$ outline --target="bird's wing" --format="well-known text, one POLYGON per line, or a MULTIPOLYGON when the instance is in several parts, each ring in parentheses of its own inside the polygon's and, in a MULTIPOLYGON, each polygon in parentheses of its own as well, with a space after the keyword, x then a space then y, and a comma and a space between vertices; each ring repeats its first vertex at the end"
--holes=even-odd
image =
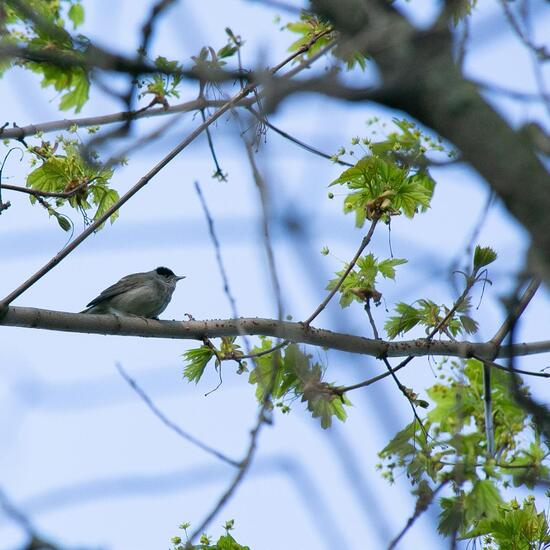
POLYGON ((94 299, 89 303, 88 303, 86 307, 94 306, 108 299, 118 295, 129 290, 131 290, 142 284, 139 280, 134 279, 135 275, 142 275, 141 273, 139 274, 134 274, 126 276, 122 278, 116 283, 104 290, 94 299))

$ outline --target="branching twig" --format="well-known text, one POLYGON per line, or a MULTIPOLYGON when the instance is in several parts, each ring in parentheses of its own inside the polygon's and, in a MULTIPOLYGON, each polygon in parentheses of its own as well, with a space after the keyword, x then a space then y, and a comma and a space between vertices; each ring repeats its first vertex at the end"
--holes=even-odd
MULTIPOLYGON (((416 411, 416 407, 410 392, 400 381, 397 376, 387 357, 383 356, 381 358, 385 365, 389 374, 393 379, 398 388, 410 404, 414 417, 419 424, 424 434, 428 437, 428 434, 425 428, 422 420, 416 411)), ((367 299, 364 308, 369 319, 369 322, 372 328, 374 337, 376 340, 380 340, 379 335, 373 315, 370 306, 370 299, 367 299)), ((338 393, 343 394, 341 388, 338 393)))
MULTIPOLYGON (((342 394, 354 390, 369 386, 391 375, 389 372, 385 372, 359 383, 338 388, 338 392, 342 394)), ((550 373, 546 372, 536 372, 519 369, 516 369, 515 372, 523 375, 544 378, 550 378, 550 373)), ((484 359, 474 356, 473 358, 477 359, 490 367, 510 373, 509 367, 484 359)), ((395 372, 407 366, 408 362, 397 366, 392 370, 395 372)))
POLYGON ((1 184, 0 188, 4 189, 18 192, 31 195, 35 197, 52 198, 69 198, 77 194, 87 186, 91 182, 87 181, 69 191, 65 192, 48 192, 21 186, 17 186, 8 184, 1 184))
POLYGON ((204 443, 187 432, 174 422, 167 417, 155 404, 152 400, 130 375, 125 371, 120 363, 115 363, 117 370, 122 377, 145 403, 157 418, 165 425, 180 437, 222 461, 234 467, 240 468, 240 463, 228 457, 222 453, 204 443))
POLYGON ((314 154, 343 166, 353 167, 353 164, 341 160, 321 151, 318 149, 296 138, 272 124, 265 116, 263 116, 250 106, 248 109, 260 122, 274 131, 286 139, 294 143, 300 147, 314 154))
POLYGON ((541 432, 547 440, 550 440, 550 410, 542 403, 538 402, 522 389, 521 381, 518 375, 515 366, 514 336, 520 317, 513 314, 521 307, 520 305, 521 299, 517 299, 517 293, 514 293, 508 305, 508 318, 512 319, 508 332, 508 343, 506 347, 509 353, 509 369, 512 374, 510 378, 510 387, 514 398, 532 418, 537 430, 541 432))
POLYGON ((268 203, 269 199, 267 193, 266 185, 257 166, 254 156, 252 146, 245 138, 245 144, 248 157, 252 170, 254 182, 258 190, 262 212, 262 232, 265 250, 266 250, 271 281, 275 296, 277 308, 277 317, 279 321, 282 320, 283 312, 283 307, 280 284, 277 272, 274 254, 271 242, 269 227, 269 218, 268 203))
POLYGON ((227 274, 221 255, 221 247, 214 228, 214 223, 203 195, 198 182, 194 182, 195 189, 199 198, 202 208, 207 220, 210 235, 215 251, 216 259, 223 283, 223 288, 231 307, 232 314, 235 319, 238 317, 238 313, 235 299, 231 291, 227 274))
POLYGON ((379 219, 378 217, 374 217, 371 222, 371 224, 367 233, 363 239, 356 253, 348 265, 335 286, 315 310, 303 323, 307 327, 325 308, 333 297, 338 291, 347 277, 354 267, 356 263, 365 249, 369 244, 379 219))
MULTIPOLYGON (((68 130, 75 125, 81 128, 93 126, 102 126, 125 121, 130 118, 135 120, 143 118, 147 118, 187 112, 197 111, 208 108, 218 108, 226 104, 227 100, 207 99, 196 98, 196 99, 169 106, 168 108, 161 107, 152 109, 132 111, 130 112, 125 111, 104 115, 67 119, 68 118, 42 123, 32 124, 25 126, 15 126, 12 128, 0 128, 0 138, 20 140, 26 137, 34 135, 38 133, 47 133, 62 130, 68 130)), ((254 99, 245 99, 235 105, 238 107, 242 106, 246 107, 254 102, 254 99)))
POLYGON ((521 298, 517 300, 513 308, 509 313, 505 321, 490 340, 495 346, 496 351, 499 348, 507 334, 509 333, 512 327, 523 313, 540 286, 540 280, 535 278, 531 280, 521 298))
POLYGON ((402 538, 420 516, 429 506, 433 501, 436 496, 447 484, 449 480, 444 480, 428 495, 418 497, 413 515, 408 519, 406 525, 394 539, 389 543, 388 550, 393 550, 402 538))

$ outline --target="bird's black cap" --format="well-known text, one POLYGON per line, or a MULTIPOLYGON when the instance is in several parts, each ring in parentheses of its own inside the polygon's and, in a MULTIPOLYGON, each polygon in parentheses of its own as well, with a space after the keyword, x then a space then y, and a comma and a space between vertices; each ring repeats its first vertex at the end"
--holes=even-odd
POLYGON ((157 274, 166 277, 174 277, 175 275, 173 271, 166 267, 157 267, 155 270, 157 274))

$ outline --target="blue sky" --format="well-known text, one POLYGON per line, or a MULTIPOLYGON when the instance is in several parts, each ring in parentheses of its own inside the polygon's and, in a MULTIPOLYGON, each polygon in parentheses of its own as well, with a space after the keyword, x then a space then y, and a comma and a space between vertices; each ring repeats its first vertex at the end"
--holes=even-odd
MULTIPOLYGON (((180 522, 200 523, 233 477, 232 469, 178 438, 157 420, 119 376, 114 365, 120 363, 169 417, 202 440, 238 459, 244 454, 257 409, 253 388, 227 364, 220 389, 205 396, 219 381, 212 371, 196 386, 182 380, 182 354, 193 342, 61 333, 2 327, 0 353, 0 486, 31 517, 43 534, 65 545, 136 550, 167 547, 180 522)), ((242 142, 229 115, 212 128, 217 152, 229 183, 211 180, 214 169, 204 137, 197 140, 123 208, 119 221, 93 236, 13 304, 77 312, 102 289, 126 274, 165 265, 185 276, 163 318, 228 318, 231 314, 193 182, 199 180, 216 224, 232 289, 240 316, 275 317, 277 312, 261 237, 258 198, 242 142)), ((208 531, 217 536, 225 519, 236 519, 236 539, 256 550, 345 548, 351 550, 381 547, 399 531, 414 508, 406 477, 389 486, 375 469, 378 451, 410 418, 410 407, 388 379, 349 397, 353 403, 347 422, 324 432, 298 402, 289 416, 277 415, 260 437, 259 451, 249 476, 208 531)), ((326 281, 354 252, 363 234, 341 210, 341 198, 327 200, 327 186, 339 173, 338 167, 306 152, 270 132, 257 157, 270 188, 274 246, 286 313, 304 319, 323 298, 326 281), (304 234, 288 230, 293 219, 302 223, 304 234), (334 255, 323 257, 319 252, 326 244, 334 255)), ((455 295, 447 273, 452 260, 461 253, 489 193, 486 184, 469 168, 460 165, 434 171, 438 185, 431 211, 412 221, 400 219, 393 224, 391 237, 394 256, 410 258, 396 281, 380 285, 388 308, 395 302, 427 297, 449 303, 455 295)), ((292 36, 278 30, 289 18, 252 1, 178 3, 160 23, 152 53, 186 61, 204 45, 223 46, 227 25, 247 41, 242 58, 246 66, 273 64, 284 57, 292 36)), ((0 293, 7 294, 63 247, 68 236, 37 207, 31 208, 26 197, 9 194, 13 206, 0 217, 0 248, 3 254, 0 293)), ((350 105, 308 94, 285 102, 270 121, 303 140, 332 154, 355 135, 369 135, 365 121, 375 115, 386 121, 400 115, 372 104, 350 105)), ((524 91, 535 91, 530 61, 510 33, 495 1, 485 1, 475 10, 465 71, 474 78, 524 91)), ((476 316, 481 326, 480 339, 490 337, 503 317, 500 303, 525 255, 526 235, 497 203, 484 224, 478 241, 494 247, 500 255, 492 273, 495 285, 487 290, 476 316)), ((148 1, 85 2, 87 17, 82 32, 110 47, 129 53, 135 49, 148 1)), ((33 76, 18 70, 5 74, 0 92, 0 120, 24 124, 61 118, 53 90, 42 90, 33 76)), ((114 177, 116 189, 126 191, 200 120, 187 113, 163 138, 139 151, 114 177)), ((310 350, 327 368, 327 380, 352 384, 384 369, 371 358, 310 350)), ((318 319, 315 325, 369 335, 361 306, 342 310, 334 303, 318 319)), ((548 338, 549 296, 542 290, 525 317, 519 338, 534 340, 548 338)), ((434 515, 428 513, 415 525, 400 548, 440 549, 444 543, 435 535, 434 515)), ((528 119, 549 123, 540 104, 518 104, 496 96, 490 100, 515 126, 528 119)), ((402 373, 402 382, 420 393, 435 381, 428 359, 417 359, 402 373)), ((80 116, 119 112, 120 103, 96 90, 80 116)), ((20 529, 0 516, 0 550, 11 550, 24 539, 20 529)), ((419 24, 426 24, 435 13, 432 1, 413 1, 403 6, 419 24)), ((379 230, 371 247, 378 256, 389 256, 388 232, 379 230)), ((21 184, 28 167, 10 161, 7 183, 21 184)), ((536 24, 541 39, 550 11, 538 1, 536 24)), ((164 123, 157 119, 136 123, 136 136, 164 123)), ((545 358, 526 358, 522 365, 545 366, 545 358)), ((196 97, 194 85, 184 86, 183 101, 196 97)), ((370 66, 364 75, 353 75, 365 82, 376 80, 370 66)), ((385 314, 383 305, 374 312, 380 324, 385 314)), ((73 215, 78 230, 83 224, 73 215)))

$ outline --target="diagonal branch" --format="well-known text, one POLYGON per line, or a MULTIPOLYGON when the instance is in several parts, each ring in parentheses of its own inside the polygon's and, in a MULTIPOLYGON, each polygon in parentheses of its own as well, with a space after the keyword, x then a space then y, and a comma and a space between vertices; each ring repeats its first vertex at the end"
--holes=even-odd
POLYGON ((379 218, 376 217, 372 219, 371 224, 367 233, 363 239, 356 253, 346 268, 344 272, 334 287, 316 309, 303 323, 307 327, 325 308, 333 297, 338 291, 347 277, 354 267, 363 252, 370 242, 379 218))
MULTIPOLYGON (((208 127, 225 113, 231 109, 241 100, 255 90, 259 83, 250 83, 239 91, 192 132, 173 149, 100 217, 90 225, 39 270, 3 299, 0 303, 0 315, 11 302, 22 294, 58 264, 106 221, 114 213, 141 189, 182 151, 190 144, 208 127)), ((305 52, 327 32, 318 34, 300 48, 288 56, 281 62, 270 69, 269 73, 274 74, 294 59, 305 52)), ((301 67, 307 67, 310 63, 303 63, 301 67)), ((295 75, 296 68, 288 72, 295 75)))
POLYGON ((147 394, 137 383, 123 368, 120 363, 116 363, 115 365, 120 375, 145 403, 157 418, 165 425, 180 437, 222 461, 234 467, 240 467, 239 463, 201 441, 181 428, 180 426, 168 418, 155 404, 147 394))
POLYGON ((521 298, 514 304, 514 308, 508 315, 506 319, 502 325, 491 339, 490 341, 496 345, 494 346, 500 346, 506 336, 522 314, 536 293, 540 285, 540 280, 535 278, 531 280, 521 298))

